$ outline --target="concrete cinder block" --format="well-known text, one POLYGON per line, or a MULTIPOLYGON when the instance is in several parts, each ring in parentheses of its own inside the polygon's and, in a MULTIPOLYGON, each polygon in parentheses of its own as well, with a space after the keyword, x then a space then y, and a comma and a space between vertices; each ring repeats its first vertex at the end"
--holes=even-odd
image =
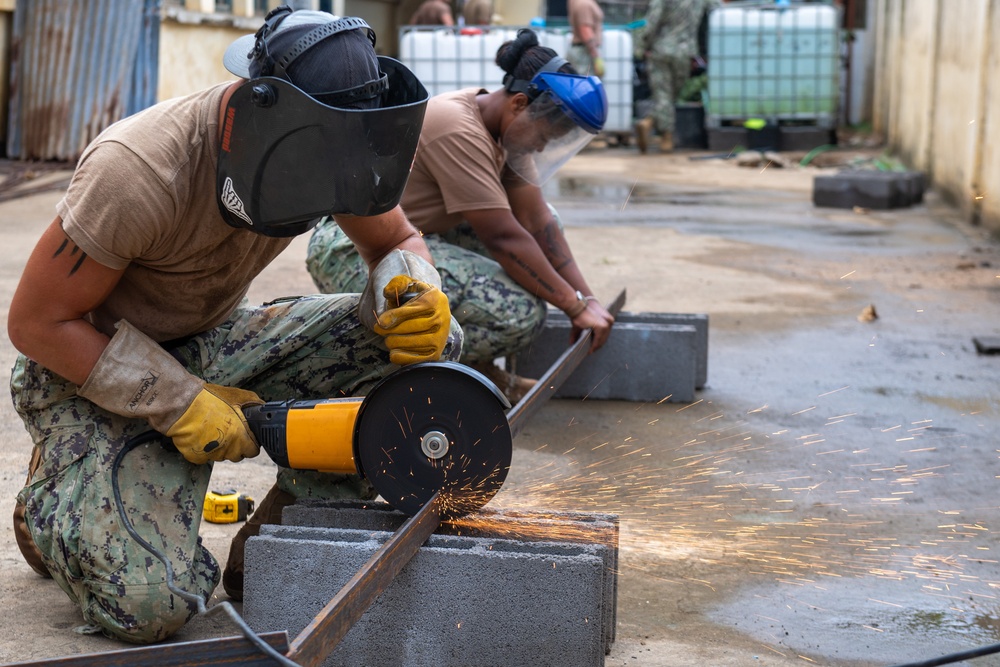
MULTIPOLYGON (((604 664, 602 591, 604 564, 593 545, 527 542, 433 535, 345 636, 323 665, 333 666, 428 667, 555 665, 600 666, 604 664)), ((285 630, 295 637, 392 534, 388 532, 287 526, 264 526, 260 535, 247 541, 243 616, 255 631, 285 630)))
MULTIPOLYGON (((603 645, 608 653, 615 639, 617 615, 619 524, 618 515, 605 513, 558 512, 516 510, 495 510, 489 507, 457 520, 443 522, 435 534, 495 539, 511 539, 533 542, 554 541, 595 545, 603 561, 605 576, 602 605, 604 611, 603 645)), ((409 517, 381 501, 301 499, 283 511, 282 522, 285 526, 352 529, 371 531, 396 531, 409 517)))
MULTIPOLYGON (((680 325, 672 314, 645 313, 632 319, 632 314, 620 313, 606 344, 594 354, 588 356, 555 393, 555 397, 658 402, 666 399, 671 402, 693 402, 696 388, 703 386, 707 372, 707 318, 703 316, 695 325, 694 319, 680 325)), ((519 375, 537 378, 545 373, 570 344, 571 323, 563 314, 552 311, 541 334, 529 347, 514 356, 514 369, 519 375)))
POLYGON ((884 210, 905 207, 920 203, 923 199, 924 185, 923 175, 918 172, 886 172, 871 170, 847 171, 832 175, 823 175, 814 177, 813 202, 816 206, 843 208, 859 207, 878 210, 884 210))

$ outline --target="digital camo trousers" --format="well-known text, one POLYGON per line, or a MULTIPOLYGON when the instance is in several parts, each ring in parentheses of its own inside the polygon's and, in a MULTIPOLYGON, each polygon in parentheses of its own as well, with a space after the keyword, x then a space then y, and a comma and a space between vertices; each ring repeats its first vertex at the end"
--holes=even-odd
MULTIPOLYGON (((423 236, 442 280, 442 289, 448 297, 452 314, 461 326, 464 336, 461 361, 469 364, 488 361, 515 353, 527 347, 540 333, 544 326, 547 306, 545 301, 531 294, 512 279, 490 255, 468 224, 463 224, 444 234, 430 234, 423 236)), ((367 266, 346 234, 331 219, 324 219, 315 229, 309 243, 307 255, 307 268, 319 290, 329 293, 364 290, 368 277, 367 266)))
POLYGON ((680 92, 690 75, 690 57, 654 52, 649 55, 649 82, 652 95, 653 107, 652 115, 656 129, 661 133, 673 133, 675 129, 676 106, 680 92))
MULTIPOLYGON (((28 529, 55 581, 80 607, 86 622, 121 640, 139 644, 168 638, 196 613, 196 607, 172 594, 166 586, 165 568, 120 525, 111 482, 111 463, 130 439, 149 430, 147 422, 110 413, 76 394, 77 386, 20 355, 11 373, 12 400, 41 456, 41 464, 17 497, 25 506, 28 529)), ((308 399, 360 395, 398 367, 390 364, 382 338, 361 325, 356 314, 358 295, 329 295, 282 300, 254 308, 240 307, 224 325, 190 338, 169 350, 193 373, 207 382, 253 390, 264 400, 308 399)), ((221 578, 218 562, 202 545, 198 533, 212 466, 190 464, 175 450, 164 448, 157 439, 126 454, 118 474, 122 503, 140 536, 169 557, 178 587, 208 599, 221 578)), ((297 496, 374 498, 374 490, 360 477, 278 469, 278 487, 297 496)), ((460 343, 446 348, 445 358, 457 359, 460 343)))

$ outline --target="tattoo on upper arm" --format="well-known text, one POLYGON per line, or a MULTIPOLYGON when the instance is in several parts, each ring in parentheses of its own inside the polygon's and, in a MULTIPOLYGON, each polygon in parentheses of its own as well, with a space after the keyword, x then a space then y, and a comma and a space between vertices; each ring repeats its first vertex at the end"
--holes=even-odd
MULTIPOLYGON (((67 275, 73 276, 80 267, 87 256, 76 244, 73 244, 72 250, 68 253, 70 257, 75 257, 79 252, 79 257, 67 275)), ((66 249, 69 243, 69 239, 65 239, 53 255, 53 259, 62 254, 66 249)))

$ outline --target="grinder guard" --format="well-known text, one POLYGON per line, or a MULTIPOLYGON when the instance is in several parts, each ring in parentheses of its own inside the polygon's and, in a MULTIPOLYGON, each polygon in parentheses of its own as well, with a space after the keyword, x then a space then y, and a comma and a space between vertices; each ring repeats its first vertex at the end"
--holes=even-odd
POLYGON ((217 191, 222 216, 232 226, 275 237, 294 236, 311 230, 324 215, 343 214, 373 217, 397 206, 410 172, 428 98, 427 90, 405 66, 390 58, 378 56, 380 67, 390 82, 378 108, 362 110, 326 106, 283 79, 264 77, 248 80, 234 92, 226 108, 217 173, 217 191))

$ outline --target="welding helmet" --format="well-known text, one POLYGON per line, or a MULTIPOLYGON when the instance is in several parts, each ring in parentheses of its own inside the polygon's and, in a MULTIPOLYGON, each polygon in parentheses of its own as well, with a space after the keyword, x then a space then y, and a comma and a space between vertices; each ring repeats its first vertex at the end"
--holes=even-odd
POLYGON ((227 51, 224 61, 228 70, 247 80, 234 91, 225 108, 217 173, 217 192, 222 215, 228 224, 273 237, 290 237, 311 230, 323 216, 338 214, 369 216, 385 213, 398 205, 411 168, 429 93, 409 69, 394 59, 374 55, 375 34, 362 19, 280 7, 270 13, 258 33, 238 39, 227 51), (349 85, 330 90, 330 78, 349 85))
POLYGON ((509 74, 504 79, 505 88, 510 92, 523 92, 529 99, 529 103, 504 132, 501 143, 507 152, 507 165, 526 181, 539 186, 546 182, 560 167, 583 148, 603 127, 607 117, 607 97, 599 77, 558 72, 567 60, 556 56, 537 72, 530 82, 516 79, 509 74))

